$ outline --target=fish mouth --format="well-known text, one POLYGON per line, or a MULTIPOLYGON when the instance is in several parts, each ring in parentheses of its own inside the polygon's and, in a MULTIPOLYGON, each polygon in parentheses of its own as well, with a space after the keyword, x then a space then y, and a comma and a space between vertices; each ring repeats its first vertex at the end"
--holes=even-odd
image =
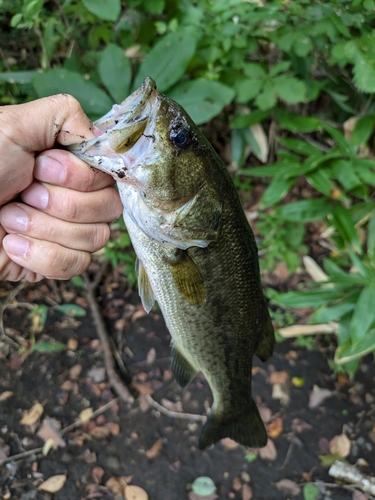
POLYGON ((109 112, 93 123, 102 132, 91 140, 69 146, 68 149, 74 154, 92 166, 112 175, 118 180, 126 178, 127 174, 148 150, 153 142, 152 127, 153 119, 159 107, 158 98, 159 94, 156 89, 156 82, 148 76, 143 82, 141 86, 120 104, 115 104, 109 112))

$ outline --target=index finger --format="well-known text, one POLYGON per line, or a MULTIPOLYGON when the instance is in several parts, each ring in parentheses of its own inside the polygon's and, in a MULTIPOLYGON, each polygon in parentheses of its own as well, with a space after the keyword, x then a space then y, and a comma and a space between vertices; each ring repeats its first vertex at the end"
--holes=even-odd
POLYGON ((115 183, 112 177, 91 167, 68 151, 53 149, 44 152, 36 158, 34 172, 34 176, 37 180, 83 192, 96 191, 115 183))

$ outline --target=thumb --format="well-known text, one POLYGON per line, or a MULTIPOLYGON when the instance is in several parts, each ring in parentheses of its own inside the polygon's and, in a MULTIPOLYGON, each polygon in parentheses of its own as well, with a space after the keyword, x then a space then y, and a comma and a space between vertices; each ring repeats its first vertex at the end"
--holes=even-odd
POLYGON ((0 114, 0 130, 15 144, 28 152, 43 151, 47 149, 51 149, 56 141, 63 145, 67 145, 94 138, 94 127, 91 121, 85 114, 79 102, 72 95, 62 94, 52 96, 40 99, 24 104, 1 107, 0 114))

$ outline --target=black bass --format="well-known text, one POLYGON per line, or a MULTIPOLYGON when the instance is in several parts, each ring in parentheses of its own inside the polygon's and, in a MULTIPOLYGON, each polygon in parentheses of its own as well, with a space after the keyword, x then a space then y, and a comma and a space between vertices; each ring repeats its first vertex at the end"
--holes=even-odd
POLYGON ((199 440, 201 450, 227 436, 248 447, 263 447, 267 441, 267 434, 251 394, 252 360, 254 352, 263 362, 272 355, 274 343, 274 332, 261 287, 256 243, 230 176, 218 155, 181 106, 157 91, 155 82, 147 77, 139 89, 94 124, 104 133, 93 140, 70 147, 71 151, 92 166, 113 176, 117 182, 124 208, 124 219, 136 253, 139 292, 145 309, 148 313, 157 299, 172 337, 171 348, 171 369, 179 385, 184 388, 200 370, 205 375, 213 394, 213 403, 199 440))

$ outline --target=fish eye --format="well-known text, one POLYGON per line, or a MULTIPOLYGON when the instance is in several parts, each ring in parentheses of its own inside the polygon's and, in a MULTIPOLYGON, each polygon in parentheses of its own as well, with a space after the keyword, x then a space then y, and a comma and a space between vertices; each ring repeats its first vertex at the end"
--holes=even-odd
POLYGON ((190 133, 188 129, 184 128, 175 128, 171 130, 170 135, 170 139, 173 145, 180 149, 187 149, 190 145, 192 141, 192 138, 190 133))

